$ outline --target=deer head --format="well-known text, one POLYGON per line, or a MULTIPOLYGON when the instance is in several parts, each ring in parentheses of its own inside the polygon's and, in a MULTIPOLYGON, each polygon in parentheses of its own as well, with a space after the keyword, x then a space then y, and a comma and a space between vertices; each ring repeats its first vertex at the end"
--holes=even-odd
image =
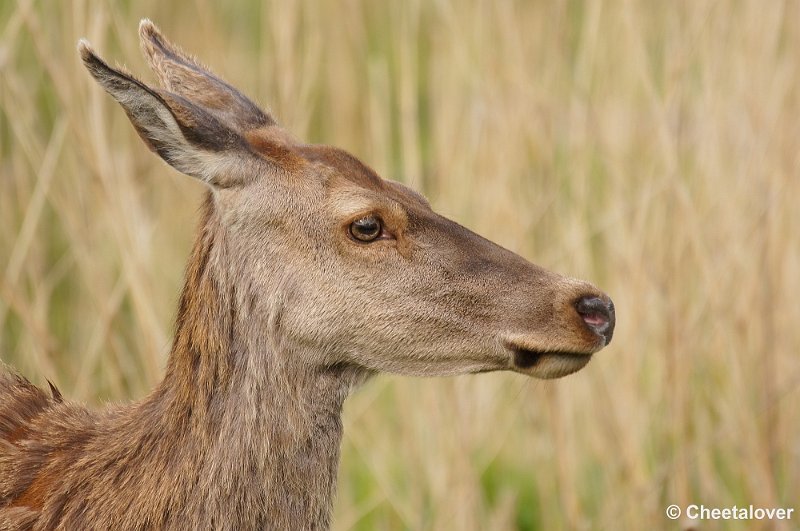
POLYGON ((401 184, 383 179, 355 157, 338 148, 299 143, 257 105, 165 39, 151 22, 144 20, 139 28, 143 49, 163 88, 153 88, 101 60, 84 40, 78 45, 83 62, 95 78, 123 108, 146 145, 174 168, 208 185, 218 240, 228 251, 208 258, 249 295, 236 303, 248 316, 249 333, 263 335, 277 352, 303 353, 289 362, 322 367, 346 365, 377 371, 429 376, 507 370, 542 378, 557 378, 577 371, 611 340, 615 319, 612 301, 594 286, 547 271, 434 212, 425 198, 401 184))

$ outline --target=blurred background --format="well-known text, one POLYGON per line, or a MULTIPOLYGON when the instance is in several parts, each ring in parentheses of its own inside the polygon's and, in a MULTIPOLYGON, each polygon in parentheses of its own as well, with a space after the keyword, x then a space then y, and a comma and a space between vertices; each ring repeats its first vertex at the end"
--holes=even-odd
MULTIPOLYGON (((561 381, 543 382, 508 373, 425 380, 381 375, 348 399, 334 525, 335 530, 676 529, 664 512, 669 504, 800 506, 800 174, 800 3, 751 0, 720 2, 433 1, 373 2, 368 0, 125 2, 0 1, 0 350, 3 359, 40 385, 49 377, 71 398, 97 404, 141 397, 161 378, 203 186, 167 167, 145 149, 119 107, 86 75, 75 52, 76 39, 86 36, 103 56, 154 82, 138 50, 137 29, 140 18, 149 16, 172 39, 259 102, 301 139, 344 147, 387 176, 423 191, 436 210, 545 267, 592 281, 613 296, 619 320, 614 342, 582 371, 561 381)), ((783 529, 779 522, 705 522, 702 528, 783 529)))

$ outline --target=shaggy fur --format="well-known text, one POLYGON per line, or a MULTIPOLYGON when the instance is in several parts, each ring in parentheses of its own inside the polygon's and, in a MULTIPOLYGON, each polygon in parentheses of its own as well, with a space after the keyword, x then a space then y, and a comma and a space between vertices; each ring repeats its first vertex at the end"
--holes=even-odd
POLYGON ((46 393, 8 370, 0 371, 0 529, 327 529, 337 473, 342 403, 353 388, 378 371, 417 375, 444 375, 507 369, 538 377, 559 377, 579 369, 610 339, 614 314, 602 334, 578 313, 574 302, 588 296, 607 301, 607 297, 589 284, 550 273, 433 212, 423 197, 399 184, 386 181, 351 155, 335 148, 299 144, 255 104, 164 39, 152 23, 144 20, 140 28, 143 50, 164 88, 154 89, 100 60, 83 40, 78 48, 89 73, 121 104, 145 143, 171 166, 208 184, 209 190, 196 240, 187 268, 174 339, 164 379, 151 394, 138 402, 97 411, 63 400, 54 386, 46 393), (351 223, 368 215, 381 219, 381 235, 369 244, 355 240, 350 232, 351 223))

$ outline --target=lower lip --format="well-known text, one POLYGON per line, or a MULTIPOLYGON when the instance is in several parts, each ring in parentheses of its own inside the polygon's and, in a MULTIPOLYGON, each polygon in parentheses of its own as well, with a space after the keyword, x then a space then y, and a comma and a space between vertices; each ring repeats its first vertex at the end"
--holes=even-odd
POLYGON ((556 358, 567 361, 587 363, 591 358, 591 354, 580 354, 564 352, 552 352, 546 353, 515 349, 514 352, 514 366, 521 369, 530 369, 536 367, 543 360, 547 358, 556 358))

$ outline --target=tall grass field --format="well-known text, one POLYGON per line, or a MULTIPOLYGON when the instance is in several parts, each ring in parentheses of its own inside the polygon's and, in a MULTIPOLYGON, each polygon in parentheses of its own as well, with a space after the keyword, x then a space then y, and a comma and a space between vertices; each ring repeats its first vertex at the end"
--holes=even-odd
POLYGON ((204 191, 203 185, 170 169, 145 148, 121 110, 86 73, 75 50, 78 38, 86 37, 103 56, 154 82, 139 51, 137 25, 148 16, 173 40, 274 113, 280 123, 308 142, 334 144, 353 153, 385 176, 424 192, 436 210, 548 269, 589 280, 608 292, 616 303, 618 324, 613 343, 578 374, 548 383, 505 372, 434 380, 381 375, 366 384, 347 401, 334 530, 434 530, 733 529, 800 529, 800 182, 800 2, 744 0, 719 2, 411 0, 400 2, 325 0, 218 2, 4 0, 0 4, 0 358, 40 385, 51 379, 68 398, 98 404, 141 398, 158 382, 165 366, 182 278, 204 191), (670 505, 795 507, 792 521, 670 520, 664 510, 670 505))

